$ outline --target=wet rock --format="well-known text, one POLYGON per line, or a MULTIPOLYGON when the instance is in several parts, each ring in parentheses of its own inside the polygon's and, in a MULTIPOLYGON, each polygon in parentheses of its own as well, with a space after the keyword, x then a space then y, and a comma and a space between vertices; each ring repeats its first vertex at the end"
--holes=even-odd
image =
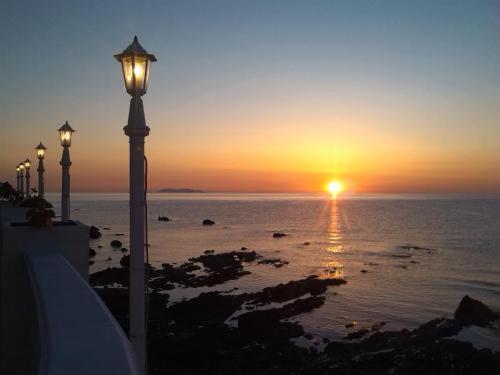
POLYGON ((113 258, 109 257, 105 260, 107 261, 111 261, 112 259, 113 258))
POLYGON ((213 254, 214 252, 214 250, 206 250, 205 249, 204 254, 213 254))
POLYGON ((363 273, 367 273, 369 272, 365 269, 363 269, 359 272, 363 273))
POLYGON ((101 237, 102 235, 97 227, 96 227, 92 225, 92 226, 89 227, 89 235, 90 239, 97 239, 101 237))
POLYGON ((357 331, 347 334, 345 338, 347 340, 354 340, 359 339, 367 335, 370 331, 367 329, 361 329, 357 331))
POLYGON ((128 252, 128 249, 124 247, 122 249, 121 247, 121 252, 126 253, 124 252, 128 252))
POLYGON ((129 276, 128 269, 124 268, 115 267, 111 267, 91 274, 89 276, 89 283, 94 286, 101 286, 108 285, 116 283, 124 286, 128 285, 129 276))
POLYGON ((115 248, 119 248, 123 246, 122 245, 121 241, 117 240, 112 240, 110 243, 111 246, 115 248))
POLYGON ((285 265, 289 264, 289 262, 278 258, 267 258, 258 262, 258 264, 270 264, 274 266, 275 268, 279 268, 285 265))
POLYGON ((123 236, 126 234, 120 233, 115 233, 115 236, 123 236))
POLYGON ((162 221, 166 222, 171 220, 166 216, 158 216, 158 221, 162 221))
POLYGON ((310 242, 304 242, 303 245, 305 246, 309 246, 310 244, 310 242))
POLYGON ((211 226, 209 225, 214 225, 215 223, 216 222, 210 219, 205 219, 202 221, 202 225, 211 226))
POLYGON ((93 260, 89 260, 88 264, 89 262, 89 265, 93 265, 95 262, 93 260))
POLYGON ((282 322, 280 321, 299 314, 310 311, 319 307, 324 303, 324 297, 313 296, 308 298, 300 299, 285 305, 279 308, 274 308, 263 310, 258 310, 242 314, 236 318, 238 321, 238 328, 242 331, 252 335, 258 339, 267 338, 278 339, 284 339, 298 337, 303 335, 303 329, 298 323, 282 322))
POLYGON ((461 301, 458 307, 455 312, 454 316, 456 320, 460 322, 466 326, 472 325, 476 325, 482 327, 487 327, 491 321, 495 320, 500 319, 500 313, 495 312, 486 305, 479 301, 471 298, 467 294, 461 301))
POLYGON ((98 245, 99 250, 100 249, 104 247, 102 245, 98 245))
POLYGON ((89 248, 89 257, 92 257, 96 256, 97 253, 96 252, 93 248, 89 248))
POLYGON ((129 267, 130 257, 130 255, 124 255, 120 260, 120 265, 124 267, 129 267))
POLYGON ((276 232, 274 233, 273 234, 273 238, 280 238, 285 237, 288 235, 282 232, 276 232))
POLYGON ((312 334, 308 333, 304 335, 305 338, 309 340, 312 340, 314 337, 312 334))
POLYGON ((285 284, 279 284, 275 286, 265 288, 260 292, 253 294, 253 302, 258 303, 282 302, 301 297, 309 293, 313 296, 317 296, 326 292, 328 286, 333 285, 338 286, 346 283, 346 281, 342 279, 319 279, 315 274, 304 279, 295 281, 291 281, 285 284))
POLYGON ((240 251, 241 250, 243 251, 248 249, 247 248, 247 247, 241 247, 240 251))
POLYGON ((405 246, 400 246, 401 249, 410 250, 415 250, 430 251, 434 251, 435 249, 424 247, 413 245, 403 245, 405 246))

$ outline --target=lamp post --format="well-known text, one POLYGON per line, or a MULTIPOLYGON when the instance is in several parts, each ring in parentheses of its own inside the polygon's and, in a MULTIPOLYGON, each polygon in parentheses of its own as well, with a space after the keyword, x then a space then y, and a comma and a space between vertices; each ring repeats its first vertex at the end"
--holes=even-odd
POLYGON ((45 148, 41 142, 40 142, 38 146, 35 149, 37 153, 37 156, 39 160, 37 171, 38 173, 38 191, 39 197, 44 198, 44 171, 45 171, 43 162, 45 154, 46 146, 45 148))
POLYGON ((19 165, 17 166, 16 167, 16 188, 19 192, 20 188, 20 169, 19 165))
POLYGON ((19 165, 20 173, 20 185, 19 189, 21 193, 21 195, 24 195, 24 168, 25 168, 23 163, 22 161, 19 165))
POLYGON ((156 61, 155 55, 150 54, 139 44, 136 35, 133 42, 120 54, 114 56, 121 64, 126 90, 132 97, 130 103, 128 122, 124 129, 125 134, 129 137, 130 179, 130 241, 129 294, 130 323, 129 336, 139 364, 141 373, 145 373, 146 365, 146 331, 145 308, 145 267, 144 263, 145 235, 145 172, 144 165, 145 161, 144 140, 149 133, 149 128, 146 124, 141 96, 146 94, 151 62, 156 61))
POLYGON ((25 176, 26 178, 26 183, 25 192, 27 199, 30 195, 30 171, 31 163, 29 159, 27 158, 24 162, 24 164, 26 172, 25 176))
POLYGON ((69 148, 71 145, 72 135, 75 131, 71 127, 66 120, 66 123, 58 129, 60 137, 61 145, 63 146, 63 150, 62 157, 60 163, 62 167, 62 177, 61 200, 61 220, 65 221, 69 220, 70 216, 70 178, 69 169, 72 163, 70 159, 69 148))

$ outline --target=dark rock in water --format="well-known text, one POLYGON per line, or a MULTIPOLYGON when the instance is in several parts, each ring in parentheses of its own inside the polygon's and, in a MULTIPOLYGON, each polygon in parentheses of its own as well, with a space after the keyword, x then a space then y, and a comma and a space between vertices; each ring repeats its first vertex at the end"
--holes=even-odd
POLYGON ((278 258, 267 258, 258 262, 258 264, 272 264, 275 268, 279 268, 285 265, 289 264, 289 262, 278 258))
POLYGON ((500 314, 494 311, 480 301, 473 299, 466 295, 461 301, 459 305, 454 314, 456 320, 460 322, 466 326, 472 325, 476 325, 482 327, 487 327, 491 321, 495 320, 500 319, 500 314))
POLYGON ((314 337, 312 334, 308 333, 309 334, 305 334, 304 337, 309 340, 312 340, 314 337))
POLYGON ((205 249, 204 254, 212 254, 216 251, 212 250, 206 250, 205 249))
POLYGON ((310 244, 310 242, 304 242, 303 245, 305 246, 309 246, 310 244))
POLYGON ((122 245, 121 241, 117 240, 112 240, 110 243, 111 246, 115 248, 123 247, 122 246, 122 245))
POLYGON ((214 225, 215 223, 215 221, 209 219, 205 219, 202 221, 202 225, 214 225))
POLYGON ((325 293, 328 285, 341 285, 346 283, 346 281, 342 279, 319 279, 315 274, 304 279, 296 281, 291 281, 285 284, 279 284, 275 286, 265 288, 260 292, 253 294, 253 302, 258 303, 282 302, 301 297, 309 293, 313 296, 316 296, 325 293))
POLYGON ((115 236, 123 236, 126 234, 120 233, 115 233, 115 236))
POLYGON ((96 252, 93 248, 89 248, 89 257, 92 257, 96 256, 97 253, 96 252))
POLYGON ((120 260, 120 265, 124 267, 128 267, 129 265, 130 259, 130 255, 124 255, 120 260))
POLYGON ((116 283, 124 286, 128 286, 129 276, 128 269, 124 268, 115 267, 111 267, 91 274, 89 276, 89 283, 94 286, 99 286, 108 285, 116 283))
POLYGON ((158 221, 164 221, 166 222, 171 220, 166 216, 158 216, 158 221))
POLYGON ((109 257, 105 260, 110 261, 113 259, 110 257, 109 257))
POLYGON ((243 251, 248 249, 247 248, 247 247, 241 247, 240 251, 241 250, 243 251))
POLYGON ((400 246, 401 249, 410 250, 415 250, 430 251, 434 251, 435 249, 413 245, 406 245, 404 246, 400 246))
POLYGON ((361 329, 357 331, 347 334, 345 338, 347 340, 354 340, 362 338, 370 332, 368 329, 361 329))
POLYGON ((368 273, 368 271, 364 269, 363 269, 359 272, 364 273, 368 273))
POLYGON ((111 230, 111 228, 107 227, 102 227, 103 230, 111 230))
POLYGON ((282 339, 298 337, 304 334, 303 329, 298 323, 280 322, 280 320, 289 318, 302 313, 310 311, 321 306, 324 302, 324 297, 313 296, 308 298, 300 299, 285 305, 279 308, 273 308, 265 310, 259 310, 245 313, 237 317, 238 323, 238 328, 245 333, 250 334, 258 338, 263 338, 282 339))
POLYGON ((89 262, 89 265, 93 265, 95 262, 93 260, 89 260, 88 264, 89 262))
POLYGON ((98 245, 99 250, 100 249, 104 247, 102 245, 98 245))
POLYGON ((282 232, 276 232, 274 233, 273 234, 273 238, 280 238, 285 237, 288 235, 282 232))
POLYGON ((89 235, 90 239, 97 239, 101 237, 102 235, 97 227, 96 227, 92 225, 92 226, 89 227, 89 235))
POLYGON ((125 252, 123 253, 128 252, 128 249, 124 247, 122 249, 121 247, 121 252, 125 252))

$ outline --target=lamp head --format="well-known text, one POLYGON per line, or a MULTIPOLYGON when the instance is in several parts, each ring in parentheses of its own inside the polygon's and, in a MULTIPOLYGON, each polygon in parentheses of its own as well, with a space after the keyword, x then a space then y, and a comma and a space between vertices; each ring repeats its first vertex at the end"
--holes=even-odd
POLYGON ((31 163, 29 159, 27 158, 23 163, 26 169, 30 169, 31 165, 31 163))
POLYGON ((68 123, 66 120, 65 124, 58 129, 60 137, 61 145, 64 147, 71 147, 72 135, 75 132, 68 123))
POLYGON ((45 151, 47 148, 40 142, 38 146, 35 149, 37 153, 37 156, 39 160, 43 160, 44 159, 45 151))
POLYGON ((149 54, 139 43, 135 35, 133 42, 120 54, 113 55, 121 64, 127 93, 128 92, 132 97, 145 95, 147 90, 151 63, 157 61, 155 56, 153 54, 149 54))

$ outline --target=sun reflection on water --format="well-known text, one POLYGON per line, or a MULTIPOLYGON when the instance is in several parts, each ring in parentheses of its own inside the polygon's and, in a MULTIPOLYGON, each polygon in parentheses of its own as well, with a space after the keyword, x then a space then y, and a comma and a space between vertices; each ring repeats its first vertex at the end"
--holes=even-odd
POLYGON ((342 231, 342 225, 341 225, 339 204, 338 200, 330 200, 329 203, 330 206, 328 232, 328 244, 326 248, 326 252, 322 263, 323 271, 319 277, 323 279, 341 277, 343 276, 343 265, 338 258, 339 254, 343 252, 344 250, 342 231))

